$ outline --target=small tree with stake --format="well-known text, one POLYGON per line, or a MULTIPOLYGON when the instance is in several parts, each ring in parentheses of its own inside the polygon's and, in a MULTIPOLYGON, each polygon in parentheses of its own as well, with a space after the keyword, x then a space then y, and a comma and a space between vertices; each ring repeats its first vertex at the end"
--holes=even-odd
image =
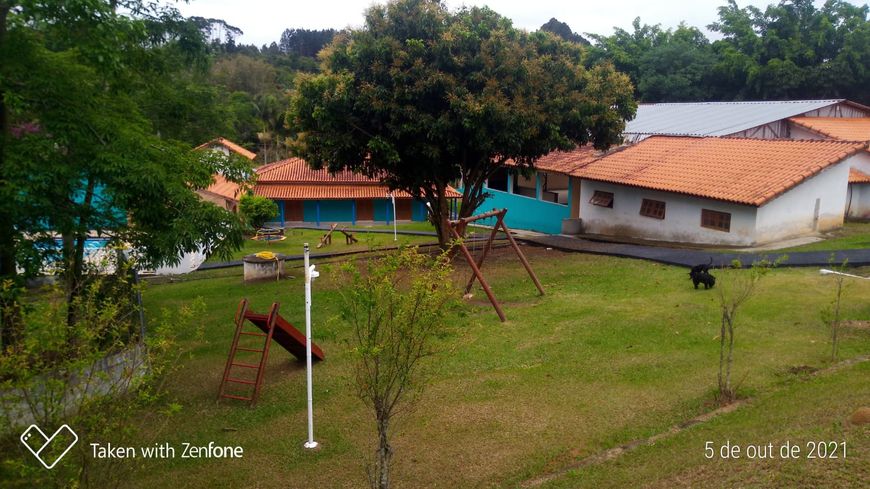
POLYGON ((375 462, 367 468, 371 488, 386 489, 391 485, 390 473, 393 451, 390 441, 392 422, 396 414, 407 408, 425 384, 422 374, 423 359, 433 353, 431 340, 442 331, 445 306, 454 294, 454 288, 450 278, 451 268, 445 254, 434 260, 412 248, 405 249, 368 262, 362 270, 351 264, 344 268, 349 277, 349 286, 343 290, 341 316, 352 328, 355 358, 354 379, 358 397, 374 411, 378 439, 375 462))
POLYGON ((736 388, 732 386, 731 376, 733 363, 735 323, 737 312, 754 294, 760 281, 771 269, 787 257, 783 256, 773 262, 763 259, 753 263, 750 269, 745 272, 736 272, 743 267, 740 260, 733 260, 732 267, 735 271, 719 280, 717 294, 721 314, 719 363, 718 376, 718 395, 721 402, 726 403, 733 401, 736 396, 736 388))
POLYGON ((835 255, 831 254, 829 261, 830 269, 837 273, 832 273, 834 282, 835 293, 831 305, 822 310, 821 315, 823 323, 830 327, 831 339, 831 362, 838 360, 839 340, 839 332, 841 324, 841 309, 842 297, 845 286, 844 282, 847 276, 843 273, 847 267, 848 260, 844 260, 840 265, 835 264, 835 255))

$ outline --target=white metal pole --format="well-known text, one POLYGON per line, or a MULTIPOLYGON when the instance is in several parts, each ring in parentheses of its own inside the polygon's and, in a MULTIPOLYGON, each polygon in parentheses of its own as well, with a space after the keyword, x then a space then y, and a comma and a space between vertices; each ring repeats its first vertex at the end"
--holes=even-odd
POLYGON ((867 277, 851 274, 841 272, 825 269, 820 269, 820 274, 823 275, 828 275, 832 274, 836 275, 840 275, 848 277, 863 279, 870 279, 870 277, 867 277))
POLYGON ((304 243, 305 290, 306 348, 306 365, 307 387, 308 433, 308 440, 304 445, 305 448, 312 449, 317 448, 318 444, 314 439, 313 428, 313 401, 312 378, 311 325, 311 283, 313 279, 319 275, 314 269, 313 265, 309 266, 309 256, 310 252, 308 243, 304 243))
POLYGON ((396 205, 394 193, 390 192, 390 196, 392 203, 393 213, 394 235, 394 241, 397 241, 397 224, 396 205))

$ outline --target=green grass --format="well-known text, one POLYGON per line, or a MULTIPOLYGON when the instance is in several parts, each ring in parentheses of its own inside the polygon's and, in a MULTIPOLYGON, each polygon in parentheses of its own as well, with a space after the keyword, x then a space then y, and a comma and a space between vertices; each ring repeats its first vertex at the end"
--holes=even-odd
POLYGON ((828 233, 829 237, 822 241, 776 251, 790 252, 801 251, 827 251, 870 248, 870 223, 847 222, 841 229, 828 233))
MULTIPOLYGON (((288 228, 285 232, 286 240, 269 242, 250 239, 246 239, 242 249, 232 254, 232 259, 236 260, 261 251, 268 251, 294 255, 303 253, 303 244, 308 242, 313 253, 359 251, 371 250, 400 245, 417 245, 427 243, 437 243, 437 236, 427 236, 398 235, 395 242, 393 234, 379 233, 351 232, 359 241, 350 245, 346 244, 345 236, 337 230, 332 233, 332 243, 321 248, 316 248, 326 231, 318 230, 288 228)), ((433 230, 430 225, 425 226, 421 225, 427 223, 411 223, 399 225, 401 230, 427 231, 433 230)), ((209 262, 221 261, 210 257, 209 262)), ((373 225, 372 229, 381 229, 373 225)))
MULTIPOLYGON (((431 382, 414 409, 399 421, 395 439, 395 481, 398 487, 513 487, 526 480, 568 467, 587 456, 656 433, 711 409, 718 354, 718 321, 715 291, 693 290, 684 269, 640 261, 525 248, 548 294, 540 298, 517 260, 505 249, 495 250, 483 268, 509 319, 500 324, 481 291, 449 314, 450 333, 438 341, 439 353, 429 362, 431 382)), ((363 463, 374 443, 373 418, 355 398, 350 382, 350 333, 336 317, 337 289, 343 282, 334 269, 322 264, 313 302, 315 340, 326 351, 326 361, 314 367, 315 432, 322 449, 308 453, 301 446, 306 437, 304 369, 277 345, 272 351, 260 404, 253 409, 236 402, 214 402, 233 328, 231 319, 239 299, 248 296, 255 310, 265 310, 273 300, 281 303, 281 314, 295 324, 303 324, 303 283, 299 279, 243 285, 239 269, 190 274, 171 284, 153 285, 144 294, 149 315, 202 297, 209 308, 202 319, 207 329, 207 342, 194 344, 193 354, 170 379, 170 399, 184 407, 170 418, 143 412, 138 445, 166 441, 242 445, 246 458, 231 461, 202 459, 143 461, 125 487, 362 487, 366 482, 363 463)), ((786 487, 814 487, 830 469, 836 476, 834 487, 867 474, 867 431, 848 431, 840 425, 845 413, 870 401, 866 364, 804 382, 788 371, 791 366, 827 366, 827 334, 819 319, 819 310, 831 301, 830 282, 810 269, 779 269, 763 280, 759 294, 738 314, 735 377, 741 381, 740 392, 755 399, 737 411, 614 461, 569 474, 553 482, 554 487, 650 486, 757 486, 773 480, 786 487), (847 465, 814 465, 806 461, 783 464, 730 464, 702 459, 704 441, 776 442, 784 437, 802 443, 818 438, 844 438, 857 447, 847 465)), ((870 285, 858 280, 847 289, 844 312, 848 320, 870 318, 870 285)), ((852 326, 844 333, 841 356, 853 357, 870 352, 870 329, 852 326)), ((468 279, 467 269, 458 263, 456 282, 468 279)))

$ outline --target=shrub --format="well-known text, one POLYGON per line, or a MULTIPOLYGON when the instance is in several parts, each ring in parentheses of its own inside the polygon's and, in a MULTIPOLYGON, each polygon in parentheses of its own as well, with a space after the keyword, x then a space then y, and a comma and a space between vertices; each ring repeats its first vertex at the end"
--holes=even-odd
POLYGON ((265 197, 254 195, 245 195, 240 200, 239 209, 243 219, 248 226, 254 229, 259 229, 268 221, 278 215, 278 207, 275 202, 265 197))

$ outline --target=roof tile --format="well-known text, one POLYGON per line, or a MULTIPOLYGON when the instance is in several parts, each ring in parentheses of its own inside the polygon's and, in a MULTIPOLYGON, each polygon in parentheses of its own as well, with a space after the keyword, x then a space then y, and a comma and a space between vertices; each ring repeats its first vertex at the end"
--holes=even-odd
POLYGON ((572 173, 581 178, 678 193, 756 206, 761 205, 828 167, 865 148, 867 143, 820 140, 770 140, 709 137, 705 138, 653 136, 635 145, 610 154, 572 173))
POLYGON ((805 117, 791 117, 789 121, 813 131, 824 136, 836 139, 850 141, 870 141, 870 117, 860 118, 805 117))

